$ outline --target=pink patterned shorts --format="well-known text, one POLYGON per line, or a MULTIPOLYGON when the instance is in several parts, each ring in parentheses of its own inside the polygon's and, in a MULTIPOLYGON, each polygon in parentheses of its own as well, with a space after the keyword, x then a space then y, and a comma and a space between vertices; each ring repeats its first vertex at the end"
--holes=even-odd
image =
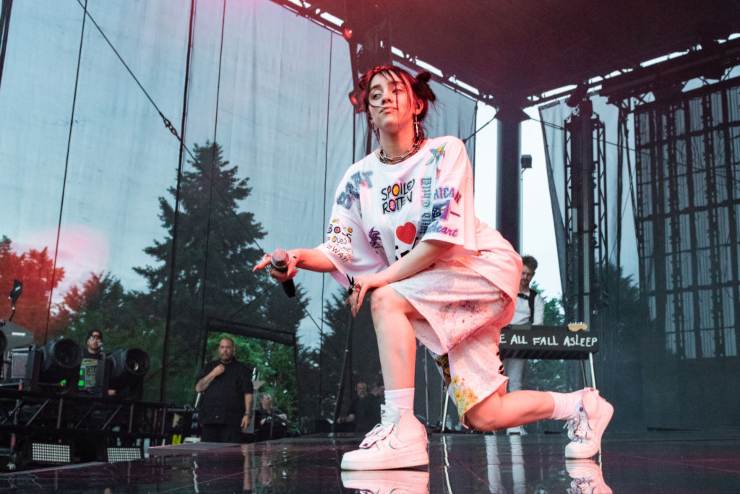
MULTIPOLYGON (((449 392, 456 404, 461 421, 468 410, 496 391, 508 381, 500 357, 499 347, 500 329, 510 323, 514 313, 515 303, 493 283, 471 269, 453 259, 438 262, 428 269, 390 285, 412 305, 425 319, 411 321, 417 337, 436 357, 439 364, 447 364, 449 375, 444 376, 449 385, 449 392)), ((485 260, 485 252, 481 256, 485 260)))

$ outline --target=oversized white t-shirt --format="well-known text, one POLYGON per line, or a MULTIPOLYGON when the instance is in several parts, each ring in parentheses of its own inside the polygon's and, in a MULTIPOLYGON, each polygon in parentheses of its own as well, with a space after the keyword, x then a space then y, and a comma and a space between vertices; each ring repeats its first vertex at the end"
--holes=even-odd
POLYGON ((336 267, 333 276, 346 288, 354 276, 379 272, 409 252, 420 241, 441 240, 455 245, 444 255, 445 259, 453 258, 482 275, 515 300, 521 271, 521 260, 511 246, 499 233, 475 217, 473 191, 473 173, 463 142, 451 135, 427 140, 418 152, 402 162, 392 165, 383 163, 372 153, 350 166, 338 185, 325 242, 319 246, 336 267), (477 254, 482 250, 494 253, 483 262, 477 254))

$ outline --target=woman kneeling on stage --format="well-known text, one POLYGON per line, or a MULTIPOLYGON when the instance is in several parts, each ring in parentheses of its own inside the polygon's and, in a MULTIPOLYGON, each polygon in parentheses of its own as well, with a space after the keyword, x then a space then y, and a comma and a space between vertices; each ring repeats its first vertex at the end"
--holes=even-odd
MULTIPOLYGON (((369 295, 385 387, 385 404, 381 406, 381 422, 365 436, 358 449, 344 454, 341 467, 350 470, 377 470, 428 465, 426 427, 413 415, 416 337, 434 354, 448 375, 450 392, 465 426, 484 431, 513 427, 544 419, 567 420, 570 443, 564 449, 567 458, 590 458, 600 451, 602 435, 612 417, 613 408, 593 387, 570 393, 527 391, 506 392, 507 381, 499 355, 499 330, 510 322, 514 312, 522 265, 520 257, 498 232, 475 218, 472 169, 463 142, 452 136, 426 138, 422 123, 435 96, 430 87, 428 72, 415 77, 400 68, 379 65, 362 76, 359 91, 369 123, 379 143, 378 149, 350 166, 338 186, 325 243, 313 249, 290 249, 287 273, 272 269, 271 275, 281 283, 295 276, 298 269, 330 273, 343 285, 352 289, 349 300, 354 316, 369 295)), ((254 270, 266 268, 272 259, 267 254, 254 270)))

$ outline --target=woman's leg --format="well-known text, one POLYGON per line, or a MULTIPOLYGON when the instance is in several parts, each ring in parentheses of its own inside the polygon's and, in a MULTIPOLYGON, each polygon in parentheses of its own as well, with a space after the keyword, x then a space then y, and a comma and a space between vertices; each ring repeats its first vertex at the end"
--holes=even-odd
POLYGON ((465 415, 467 422, 473 427, 479 430, 488 431, 521 425, 552 417, 555 406, 555 402, 551 394, 546 392, 524 390, 507 393, 502 389, 492 394, 469 410, 465 415))
POLYGON ((377 340, 382 373, 386 391, 409 388, 414 388, 414 382, 416 344, 415 333, 411 323, 411 319, 421 317, 408 301, 389 286, 385 286, 373 291, 371 297, 371 312, 377 340))
POLYGON ((571 393, 562 393, 531 391, 519 391, 506 394, 501 389, 473 407, 464 415, 468 424, 477 429, 487 431, 524 424, 544 419, 568 420, 569 436, 572 440, 566 447, 565 452, 567 458, 589 458, 601 451, 601 438, 612 417, 614 410, 612 405, 599 396, 599 392, 591 387, 571 393))
MULTIPOLYGON (((375 290, 371 296, 371 311, 377 338, 381 365, 386 392, 397 390, 414 388, 414 380, 416 344, 414 330, 410 320, 422 317, 411 304, 391 287, 387 286, 375 290)), ((479 430, 491 430, 520 425, 552 417, 555 406, 551 393, 534 391, 518 391, 506 394, 502 388, 498 393, 494 393, 466 413, 466 417, 470 424, 479 430)), ((580 392, 573 394, 573 410, 580 399, 580 392)))
POLYGON ((426 428, 416 419, 413 413, 414 378, 416 345, 415 334, 409 318, 418 317, 417 313, 404 297, 398 294, 393 288, 386 286, 375 290, 371 296, 371 310, 377 338, 382 371, 385 387, 385 405, 381 419, 381 424, 368 434, 360 445, 359 449, 347 453, 343 456, 341 467, 346 470, 380 470, 421 466, 429 463, 426 428))

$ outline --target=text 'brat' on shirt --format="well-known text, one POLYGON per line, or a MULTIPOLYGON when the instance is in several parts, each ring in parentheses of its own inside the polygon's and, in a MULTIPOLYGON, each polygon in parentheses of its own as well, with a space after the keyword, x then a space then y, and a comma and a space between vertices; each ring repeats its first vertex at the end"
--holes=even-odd
POLYGON ((353 203, 360 198, 359 188, 362 187, 372 188, 372 171, 358 171, 350 176, 345 185, 345 189, 337 195, 336 203, 348 210, 352 207, 353 203))

